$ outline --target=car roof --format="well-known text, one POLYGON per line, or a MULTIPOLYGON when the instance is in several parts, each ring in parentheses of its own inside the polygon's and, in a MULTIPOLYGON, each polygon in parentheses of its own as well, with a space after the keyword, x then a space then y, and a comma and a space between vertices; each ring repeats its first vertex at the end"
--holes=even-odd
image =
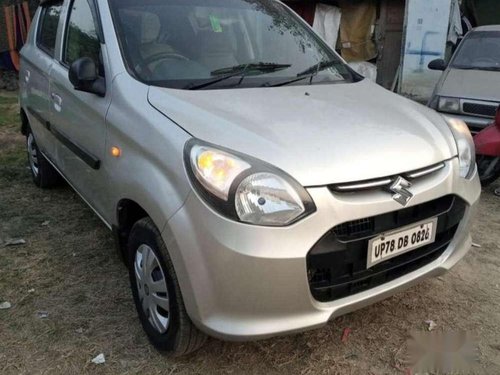
POLYGON ((490 25, 486 26, 481 26, 474 29, 473 28, 473 32, 480 31, 500 31, 500 25, 490 25))

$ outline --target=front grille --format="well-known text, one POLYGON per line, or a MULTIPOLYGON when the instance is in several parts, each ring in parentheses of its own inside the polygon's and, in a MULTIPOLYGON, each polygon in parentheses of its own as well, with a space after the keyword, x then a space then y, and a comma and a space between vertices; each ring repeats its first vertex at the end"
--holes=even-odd
POLYGON ((357 220, 342 224, 333 228, 333 231, 337 237, 345 237, 356 236, 365 233, 371 233, 373 230, 374 220, 369 218, 357 220))
MULTIPOLYGON (((348 193, 378 189, 388 189, 396 180, 400 176, 396 175, 377 179, 329 185, 330 190, 335 193, 348 193)), ((446 162, 440 162, 440 163, 417 170, 401 174, 401 176, 409 180, 413 182, 418 179, 429 176, 441 170, 446 167, 446 162)))
POLYGON ((307 257, 307 265, 310 289, 313 296, 316 300, 323 302, 331 301, 358 293, 388 282, 418 269, 435 260, 444 252, 456 233, 457 228, 465 213, 466 205, 464 201, 454 196, 446 196, 436 200, 402 210, 360 220, 353 221, 336 226, 330 231, 312 248, 307 257), (367 262, 368 244, 369 240, 383 233, 434 217, 438 217, 435 242, 383 262, 369 269, 366 268, 367 262))
POLYGON ((463 112, 466 113, 479 115, 494 118, 496 114, 496 112, 498 108, 498 104, 483 104, 477 103, 465 102, 463 105, 463 112))

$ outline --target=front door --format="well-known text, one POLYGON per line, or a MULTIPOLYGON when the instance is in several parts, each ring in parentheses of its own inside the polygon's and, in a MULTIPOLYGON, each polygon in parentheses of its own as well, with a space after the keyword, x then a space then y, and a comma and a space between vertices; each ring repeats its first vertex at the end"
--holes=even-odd
POLYGON ((50 89, 52 105, 51 130, 58 141, 56 148, 56 164, 71 184, 106 222, 111 222, 108 194, 108 180, 105 167, 103 163, 106 152, 106 131, 105 116, 110 104, 110 94, 101 97, 93 94, 75 90, 68 77, 69 68, 73 62, 83 57, 91 58, 99 68, 99 74, 104 77, 105 73, 102 50, 106 47, 101 42, 98 31, 98 26, 93 2, 88 0, 72 0, 69 4, 67 15, 66 29, 64 33, 60 61, 55 63, 51 71, 50 89))
POLYGON ((62 1, 57 1, 41 6, 36 20, 37 26, 35 35, 30 35, 34 42, 27 43, 21 51, 21 69, 19 75, 20 92, 23 97, 23 101, 26 105, 27 114, 29 118, 29 123, 37 144, 40 149, 49 159, 53 160, 53 155, 55 146, 55 142, 50 133, 49 126, 51 106, 50 104, 49 77, 53 64, 56 47, 56 41, 60 24, 60 19, 62 8, 62 1))

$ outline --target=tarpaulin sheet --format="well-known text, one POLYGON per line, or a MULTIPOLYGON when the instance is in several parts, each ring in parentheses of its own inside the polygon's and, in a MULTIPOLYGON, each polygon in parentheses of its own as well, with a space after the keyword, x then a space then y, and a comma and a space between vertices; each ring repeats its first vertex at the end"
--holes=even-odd
MULTIPOLYGON (((2 33, 7 42, 7 46, 1 46, 0 52, 8 51, 10 57, 11 63, 17 71, 19 68, 19 56, 18 52, 22 47, 26 41, 27 35, 31 22, 31 18, 28 3, 23 1, 22 3, 14 4, 3 7, 3 13, 2 33)), ((5 54, 4 53, 1 60, 5 60, 5 54)))
POLYGON ((349 66, 364 77, 374 82, 378 81, 377 80, 377 67, 376 65, 369 62, 364 61, 360 61, 358 62, 348 62, 349 66))
POLYGON ((377 56, 377 51, 376 46, 372 38, 374 25, 376 20, 376 15, 377 9, 375 0, 354 1, 352 0, 343 0, 338 2, 342 10, 342 14, 340 30, 341 54, 348 61, 365 61, 373 59, 377 56))
POLYGON ((452 0, 452 5, 451 9, 450 22, 448 33, 448 37, 447 40, 453 44, 456 44, 458 40, 463 34, 462 21, 461 17, 459 1, 457 0, 452 0))
POLYGON ((9 50, 9 46, 7 37, 6 28, 7 28, 6 24, 6 20, 4 16, 4 8, 3 4, 0 3, 0 53, 4 52, 9 50))
POLYGON ((317 4, 314 19, 313 27, 316 32, 325 40, 330 47, 334 49, 336 48, 341 18, 341 10, 335 6, 331 6, 324 4, 317 4))

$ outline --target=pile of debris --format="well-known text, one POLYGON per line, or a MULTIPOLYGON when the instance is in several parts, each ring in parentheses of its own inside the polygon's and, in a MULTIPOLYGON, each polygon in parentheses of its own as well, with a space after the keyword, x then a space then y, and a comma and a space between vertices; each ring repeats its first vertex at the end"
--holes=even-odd
POLYGON ((0 90, 15 91, 18 89, 18 76, 16 72, 14 71, 0 70, 0 90))

